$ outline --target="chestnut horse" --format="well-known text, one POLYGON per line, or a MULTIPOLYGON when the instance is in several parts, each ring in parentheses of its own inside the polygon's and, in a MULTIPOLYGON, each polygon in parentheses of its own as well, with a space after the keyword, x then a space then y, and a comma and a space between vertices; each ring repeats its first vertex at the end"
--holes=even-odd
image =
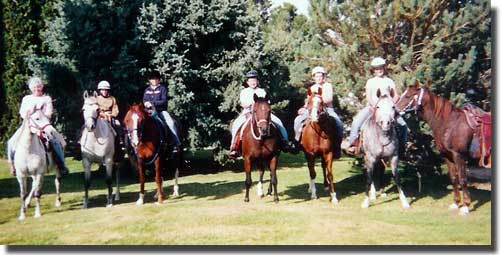
MULTIPOLYGON (((142 104, 133 104, 129 109, 124 119, 125 128, 127 132, 126 139, 129 157, 136 163, 139 176, 140 188, 139 198, 136 203, 139 206, 144 203, 144 191, 145 175, 144 171, 146 167, 153 166, 155 174, 155 179, 157 186, 157 191, 156 195, 158 204, 162 203, 164 198, 163 187, 162 189, 164 168, 167 167, 166 163, 168 151, 168 145, 172 144, 172 139, 169 130, 165 129, 163 125, 157 120, 151 116, 151 112, 147 112, 142 104)), ((175 173, 174 196, 178 196, 178 180, 179 170, 181 166, 182 158, 182 148, 176 155, 170 155, 174 160, 175 173)))
POLYGON ((259 180, 257 193, 259 197, 263 197, 263 192, 262 185, 265 165, 269 168, 271 177, 270 184, 267 195, 271 195, 273 185, 274 199, 275 204, 279 201, 277 190, 277 178, 276 171, 279 154, 279 147, 280 135, 277 128, 271 124, 271 108, 268 95, 260 96, 254 94, 254 103, 252 107, 251 119, 245 123, 242 132, 242 154, 244 161, 244 167, 246 175, 245 185, 246 191, 244 201, 249 203, 249 190, 252 184, 251 175, 251 170, 254 163, 259 170, 259 180))
POLYGON ((441 155, 444 159, 447 166, 454 193, 454 202, 449 208, 453 210, 457 209, 460 202, 459 184, 463 194, 463 204, 460 209, 459 214, 464 215, 468 214, 471 201, 470 195, 468 190, 466 170, 466 163, 469 153, 469 149, 473 136, 473 132, 468 123, 464 112, 457 108, 447 100, 430 92, 427 87, 420 87, 417 80, 414 85, 408 87, 402 95, 396 105, 397 109, 402 112, 414 111, 429 124, 432 130, 435 144, 441 155))
POLYGON ((335 143, 341 143, 340 139, 336 139, 337 135, 337 130, 333 122, 329 121, 329 117, 324 108, 323 101, 321 95, 321 89, 314 92, 308 89, 308 97, 307 106, 310 116, 305 125, 300 142, 308 163, 308 167, 310 175, 309 190, 311 193, 311 198, 316 199, 317 197, 315 183, 316 173, 314 167, 316 157, 321 157, 322 166, 324 178, 324 189, 329 189, 332 203, 337 204, 338 202, 334 188, 332 165, 334 157, 334 149, 335 143))

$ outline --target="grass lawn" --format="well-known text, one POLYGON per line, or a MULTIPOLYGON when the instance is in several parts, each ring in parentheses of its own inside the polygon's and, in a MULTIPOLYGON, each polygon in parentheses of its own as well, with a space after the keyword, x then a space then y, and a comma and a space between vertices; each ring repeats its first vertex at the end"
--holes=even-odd
MULTIPOLYGON (((339 204, 334 206, 329 201, 329 194, 323 190, 323 177, 318 164, 316 181, 319 199, 312 200, 307 192, 309 176, 304 157, 299 155, 282 154, 279 162, 278 185, 280 202, 276 205, 271 197, 258 198, 256 192, 257 170, 252 173, 254 183, 251 189, 249 203, 244 203, 244 175, 241 163, 219 173, 192 174, 180 178, 180 197, 171 197, 172 181, 168 179, 164 189, 169 195, 163 204, 157 206, 152 198, 157 185, 150 179, 146 186, 145 206, 139 207, 135 205, 139 188, 137 180, 130 178, 121 180, 121 199, 111 208, 106 208, 104 177, 97 171, 93 171, 93 182, 90 193, 89 210, 81 209, 83 197, 83 176, 81 162, 69 160, 68 165, 72 173, 63 179, 62 192, 62 208, 54 208, 54 176, 50 172, 45 178, 42 202, 42 218, 33 219, 33 207, 28 208, 26 221, 18 222, 19 202, 17 180, 10 175, 5 160, 0 161, 0 244, 9 245, 21 244, 40 245, 80 244, 163 245, 491 245, 491 192, 470 188, 473 200, 470 214, 465 217, 447 209, 452 202, 452 193, 446 177, 438 176, 423 180, 423 191, 418 194, 416 179, 410 174, 404 174, 403 186, 411 203, 411 209, 402 209, 395 189, 391 183, 387 198, 379 198, 367 209, 362 209, 364 179, 359 168, 352 165, 353 159, 344 158, 334 163, 334 178, 339 204)), ((269 174, 266 172, 264 189, 268 187, 269 174)), ((385 173, 389 182, 390 170, 385 173)))

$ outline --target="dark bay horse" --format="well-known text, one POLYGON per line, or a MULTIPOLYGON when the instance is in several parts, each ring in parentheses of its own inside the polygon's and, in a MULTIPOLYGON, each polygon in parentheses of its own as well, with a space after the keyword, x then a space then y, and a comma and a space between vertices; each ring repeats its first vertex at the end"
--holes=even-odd
POLYGON ((244 161, 244 168, 246 175, 245 183, 246 191, 244 202, 249 202, 249 190, 252 184, 251 175, 251 168, 256 165, 259 171, 258 196, 262 198, 263 194, 262 185, 265 165, 269 168, 271 177, 270 184, 267 195, 271 195, 273 185, 274 199, 275 204, 279 201, 277 190, 277 176, 276 172, 279 155, 279 151, 280 135, 278 130, 271 122, 271 107, 269 103, 269 96, 259 96, 254 93, 254 103, 252 107, 251 118, 245 125, 242 131, 242 154, 244 161))
POLYGON ((380 182, 381 196, 387 196, 384 192, 383 175, 385 168, 384 160, 390 161, 393 176, 395 181, 401 202, 403 208, 409 208, 409 204, 401 187, 398 169, 398 154, 399 142, 397 136, 395 125, 397 112, 392 98, 394 97, 394 91, 392 88, 389 95, 385 94, 383 96, 381 92, 378 88, 377 93, 378 100, 375 106, 372 114, 364 123, 361 130, 361 144, 364 155, 366 182, 366 188, 365 197, 360 207, 368 209, 370 200, 376 200, 376 195, 373 177, 374 172, 380 172, 380 182))
POLYGON ((449 209, 456 210, 461 201, 459 187, 460 185, 463 195, 463 204, 460 209, 459 214, 464 215, 468 214, 471 198, 468 189, 466 171, 466 161, 469 155, 469 149, 473 136, 473 132, 468 123, 464 112, 456 107, 450 102, 444 98, 433 94, 424 86, 420 87, 417 80, 414 85, 408 87, 402 95, 396 105, 398 110, 403 112, 416 111, 420 117, 426 121, 431 128, 436 146, 448 167, 449 177, 453 187, 454 195, 454 203, 450 205, 449 209))
MULTIPOLYGON (((128 148, 129 158, 133 159, 137 166, 139 176, 140 188, 139 198, 135 204, 142 205, 144 201, 145 168, 151 166, 153 167, 155 174, 155 181, 157 185, 157 190, 156 197, 159 204, 163 202, 164 196, 162 185, 163 184, 164 168, 167 167, 166 162, 168 155, 168 145, 173 143, 172 138, 167 129, 153 117, 151 116, 151 112, 146 111, 143 104, 134 104, 129 109, 124 119, 124 123, 127 131, 127 135, 126 139, 128 148)), ((180 149, 176 155, 170 155, 174 159, 173 166, 176 170, 175 173, 174 196, 178 195, 178 177, 182 159, 182 149, 180 149)))
POLYGON ((329 189, 332 203, 337 204, 338 202, 334 188, 332 165, 334 158, 334 146, 336 142, 340 143, 339 139, 336 139, 337 135, 337 130, 334 123, 329 120, 329 116, 325 111, 321 94, 321 90, 314 92, 308 89, 308 100, 307 105, 310 116, 305 125, 301 139, 301 144, 308 163, 308 167, 310 175, 309 190, 311 193, 311 198, 316 199, 317 197, 315 183, 316 173, 314 167, 316 157, 321 157, 322 166, 324 178, 324 189, 329 189))

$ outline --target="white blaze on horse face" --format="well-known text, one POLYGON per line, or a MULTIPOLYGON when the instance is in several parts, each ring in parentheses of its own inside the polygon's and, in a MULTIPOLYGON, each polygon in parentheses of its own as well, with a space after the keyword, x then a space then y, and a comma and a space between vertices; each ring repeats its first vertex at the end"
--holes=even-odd
POLYGON ((318 121, 318 112, 321 99, 317 96, 315 96, 312 100, 311 120, 311 121, 315 122, 318 121))
POLYGON ((43 112, 39 110, 36 110, 29 118, 30 131, 38 136, 42 136, 49 140, 53 139, 53 133, 55 130, 51 124, 49 118, 43 114, 43 112))
POLYGON ((382 129, 384 131, 389 131, 391 128, 395 120, 395 115, 396 111, 394 107, 394 105, 390 98, 383 98, 378 102, 376 110, 376 120, 378 124, 382 129))
POLYGON ((134 147, 138 145, 139 141, 138 134, 138 123, 139 117, 136 113, 132 114, 131 118, 133 122, 132 126, 133 126, 132 136, 131 139, 133 141, 131 141, 134 147))

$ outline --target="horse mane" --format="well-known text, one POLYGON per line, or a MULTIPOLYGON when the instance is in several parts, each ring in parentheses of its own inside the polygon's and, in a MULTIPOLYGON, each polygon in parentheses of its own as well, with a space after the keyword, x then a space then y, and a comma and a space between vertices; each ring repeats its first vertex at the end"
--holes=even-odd
POLYGON ((433 112, 434 116, 438 117, 445 118, 449 117, 453 112, 458 111, 459 111, 450 101, 438 95, 433 94, 432 92, 427 89, 430 97, 430 103, 432 103, 433 107, 433 112))

